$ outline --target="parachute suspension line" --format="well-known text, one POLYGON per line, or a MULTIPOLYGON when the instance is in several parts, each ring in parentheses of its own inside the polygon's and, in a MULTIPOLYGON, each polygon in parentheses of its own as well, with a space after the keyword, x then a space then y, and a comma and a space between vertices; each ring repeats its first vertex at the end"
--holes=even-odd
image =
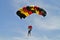
POLYGON ((30 17, 29 24, 30 25, 32 25, 31 19, 30 17))

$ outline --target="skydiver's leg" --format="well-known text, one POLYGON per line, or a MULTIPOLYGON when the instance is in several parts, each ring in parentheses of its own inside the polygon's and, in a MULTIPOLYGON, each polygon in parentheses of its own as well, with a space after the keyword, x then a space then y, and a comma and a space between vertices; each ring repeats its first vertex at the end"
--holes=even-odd
POLYGON ((31 35, 31 28, 28 32, 28 36, 31 35))

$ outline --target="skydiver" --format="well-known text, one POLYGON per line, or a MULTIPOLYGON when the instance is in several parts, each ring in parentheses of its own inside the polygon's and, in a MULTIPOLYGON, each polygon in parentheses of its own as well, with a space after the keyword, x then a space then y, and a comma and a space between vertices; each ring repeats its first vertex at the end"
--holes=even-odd
POLYGON ((30 35, 31 37, 32 26, 28 26, 28 37, 30 35))

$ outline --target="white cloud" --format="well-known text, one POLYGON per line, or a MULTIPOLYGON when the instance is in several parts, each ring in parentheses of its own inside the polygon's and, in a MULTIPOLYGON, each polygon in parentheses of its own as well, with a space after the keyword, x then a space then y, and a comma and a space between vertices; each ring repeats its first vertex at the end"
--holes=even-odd
POLYGON ((40 28, 45 29, 51 30, 60 29, 60 20, 59 22, 60 18, 59 16, 53 16, 53 15, 45 17, 45 18, 41 16, 35 15, 31 15, 31 16, 26 18, 27 23, 29 26, 29 24, 33 25, 39 29, 42 29, 40 28), (28 20, 28 18, 29 18, 29 19, 28 20))
POLYGON ((29 36, 25 37, 13 37, 14 40, 60 40, 60 36, 52 37, 50 38, 46 36, 40 37, 33 36, 27 37, 29 36))
POLYGON ((43 18, 45 19, 34 18, 32 22, 34 23, 32 24, 39 28, 48 29, 49 30, 60 29, 60 20, 59 22, 60 19, 57 17, 50 17, 47 19, 43 18))
POLYGON ((0 37, 0 40, 60 40, 60 35, 58 35, 54 37, 52 37, 50 38, 45 35, 43 37, 39 36, 41 37, 31 36, 27 37, 29 36, 20 37, 8 37, 10 38, 6 37, 8 38, 4 37, 0 37))
POLYGON ((46 36, 42 37, 37 37, 31 36, 29 37, 15 37, 12 39, 17 40, 48 40, 48 38, 46 36))
POLYGON ((18 8, 29 5, 35 5, 40 6, 41 5, 42 7, 43 3, 42 0, 31 0, 33 1, 29 0, 13 0, 13 1, 12 5, 16 8, 18 8))

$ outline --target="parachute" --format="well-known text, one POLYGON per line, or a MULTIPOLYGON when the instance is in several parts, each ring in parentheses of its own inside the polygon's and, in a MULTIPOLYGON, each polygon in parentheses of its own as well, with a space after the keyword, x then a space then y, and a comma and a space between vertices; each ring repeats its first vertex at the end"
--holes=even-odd
POLYGON ((43 15, 41 16, 45 17, 47 13, 46 12, 44 9, 37 6, 25 6, 27 7, 20 8, 16 13, 21 19, 24 18, 24 19, 30 15, 34 13, 39 15, 43 15))

